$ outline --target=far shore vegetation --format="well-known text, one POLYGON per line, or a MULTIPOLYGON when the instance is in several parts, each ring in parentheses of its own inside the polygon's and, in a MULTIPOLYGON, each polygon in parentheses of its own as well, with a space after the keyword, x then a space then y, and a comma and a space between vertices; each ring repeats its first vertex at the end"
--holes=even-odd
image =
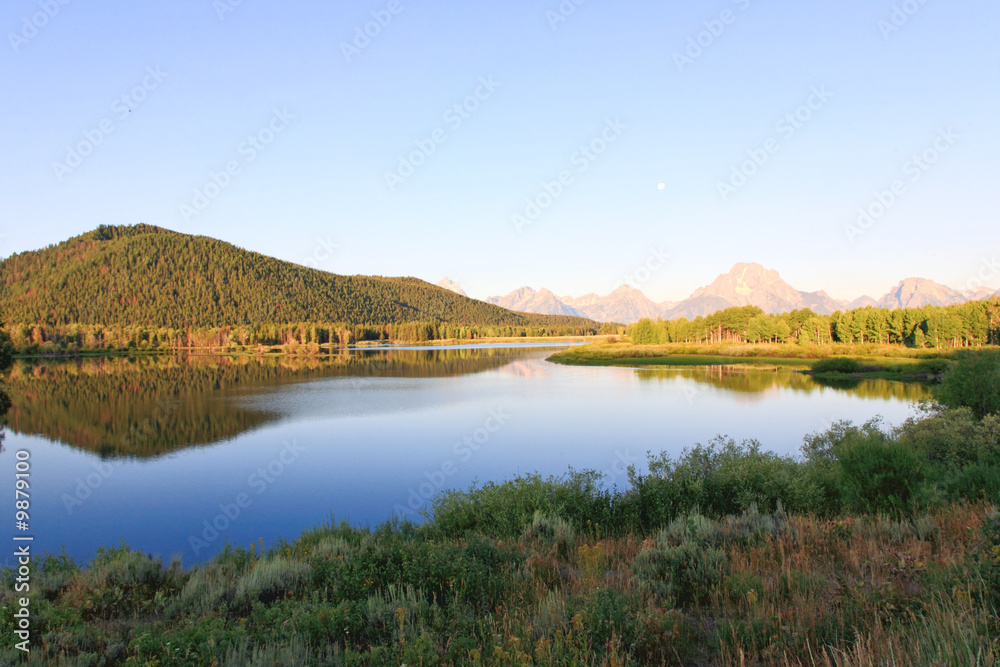
POLYGON ((696 320, 658 320, 642 319, 626 328, 624 337, 608 336, 605 341, 556 353, 548 359, 556 363, 596 366, 670 366, 737 365, 797 368, 829 381, 866 377, 889 379, 934 381, 941 377, 958 351, 995 348, 1000 341, 1000 297, 946 307, 889 310, 871 307, 821 316, 807 309, 781 314, 767 314, 755 306, 729 308, 696 320))
POLYGON ((549 356, 550 361, 567 365, 649 367, 731 366, 761 369, 781 368, 806 372, 817 379, 831 381, 864 378, 878 378, 892 380, 937 381, 950 365, 954 350, 919 350, 896 346, 874 345, 832 345, 803 347, 771 344, 743 345, 726 344, 716 345, 669 344, 657 345, 635 345, 625 342, 603 342, 575 347, 549 356))
POLYGON ((68 343, 62 338, 58 344, 49 340, 41 344, 29 343, 16 347, 9 342, 9 334, 5 339, 10 346, 10 354, 15 358, 69 358, 167 355, 254 356, 324 357, 340 355, 351 350, 390 349, 395 347, 422 346, 444 347, 448 346, 535 343, 557 346, 573 343, 599 343, 618 337, 609 335, 585 335, 479 336, 476 330, 467 338, 412 339, 403 338, 391 340, 387 339, 361 340, 350 338, 351 342, 342 344, 335 339, 332 343, 326 337, 322 343, 302 342, 302 338, 290 337, 284 343, 268 344, 264 342, 245 344, 226 340, 224 345, 214 344, 210 341, 190 346, 159 344, 158 340, 149 341, 140 337, 138 342, 126 334, 127 342, 123 344, 112 344, 102 347, 85 347, 68 343))
POLYGON ((907 347, 917 349, 939 349, 975 347, 1000 344, 1000 296, 944 307, 933 306, 893 309, 868 307, 821 315, 806 308, 778 314, 768 314, 756 306, 731 307, 696 319, 657 320, 641 319, 628 327, 626 332, 631 342, 638 344, 694 343, 709 345, 732 343, 795 345, 802 346, 836 344, 870 344, 907 347))

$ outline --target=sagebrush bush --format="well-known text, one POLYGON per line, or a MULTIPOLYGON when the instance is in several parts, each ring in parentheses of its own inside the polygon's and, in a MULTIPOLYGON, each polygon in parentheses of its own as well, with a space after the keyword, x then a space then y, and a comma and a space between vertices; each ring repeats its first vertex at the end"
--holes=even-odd
POLYGON ((423 592, 410 585, 402 586, 388 584, 385 589, 368 597, 362 608, 370 632, 378 630, 385 635, 385 639, 392 643, 406 641, 407 637, 413 637, 421 619, 427 615, 431 607, 423 592))
POLYGON ((275 556, 270 558, 260 560, 237 581, 235 589, 235 601, 240 604, 249 605, 256 601, 267 603, 280 598, 297 590, 304 581, 310 569, 308 564, 298 561, 291 561, 281 556, 275 556))
POLYGON ((645 588, 659 594, 673 597, 679 605, 690 605, 707 601, 715 588, 728 573, 729 568, 724 551, 692 541, 686 541, 674 547, 668 542, 658 540, 658 544, 654 547, 642 550, 637 556, 633 568, 634 575, 645 588))
POLYGON ((100 619, 135 616, 141 614, 157 613, 163 610, 165 595, 174 593, 181 587, 183 579, 178 563, 172 563, 169 568, 164 568, 162 561, 123 545, 117 548, 99 549, 96 557, 88 569, 82 572, 67 585, 70 595, 76 599, 87 618, 100 619))
POLYGON ((569 611, 566 594, 560 590, 554 590, 548 592, 537 604, 532 619, 532 625, 538 628, 545 635, 555 634, 558 630, 568 627, 572 615, 569 611))
POLYGON ((658 532, 657 541, 663 545, 678 546, 686 542, 691 541, 701 545, 713 545, 721 539, 722 531, 718 524, 695 511, 695 512, 676 517, 667 527, 658 532))
POLYGON ((319 559, 329 559, 334 560, 348 558, 355 550, 355 546, 342 537, 335 535, 327 535, 320 539, 316 544, 312 546, 312 557, 319 559))
POLYGON ((788 533, 787 518, 780 500, 774 513, 768 514, 762 514, 755 504, 739 515, 727 516, 720 525, 720 530, 728 541, 745 544, 759 543, 788 533))
POLYGON ((557 516, 551 517, 539 510, 535 512, 531 522, 524 528, 523 537, 528 540, 537 540, 554 547, 561 558, 569 558, 570 549, 576 538, 575 531, 569 523, 557 516))
MULTIPOLYGON (((63 558, 40 564, 39 578, 68 570, 71 584, 33 601, 34 623, 39 639, 26 663, 10 648, 0 650, 0 665, 170 664, 191 667, 215 664, 278 665, 495 664, 610 665, 753 664, 757 665, 994 664, 997 658, 995 609, 1000 597, 1000 520, 988 518, 992 505, 957 503, 908 520, 892 516, 848 517, 830 521, 749 510, 716 521, 691 512, 650 536, 588 539, 567 563, 554 558, 550 543, 559 530, 539 522, 537 534, 513 540, 475 534, 453 539, 398 523, 328 533, 354 548, 344 558, 316 558, 314 547, 328 541, 323 531, 311 531, 302 541, 277 545, 267 556, 235 548, 179 577, 187 583, 179 590, 166 574, 153 597, 173 610, 158 614, 158 603, 106 619, 91 617, 79 584, 146 581, 144 560, 127 553, 102 554, 93 575, 63 558), (296 564, 311 571, 298 586, 272 585, 287 592, 272 599, 235 604, 211 591, 264 590, 264 582, 283 578, 296 564), (534 560, 557 570, 556 580, 529 566, 534 560), (484 582, 493 582, 497 593, 483 602, 484 582), (207 605, 193 604, 204 593, 207 605)), ((0 595, 0 629, 9 634, 14 620, 10 576, 0 595)))
POLYGON ((221 602, 232 602, 235 583, 221 568, 212 563, 196 569, 192 572, 170 610, 170 616, 174 617, 194 611, 204 613, 216 608, 221 602))

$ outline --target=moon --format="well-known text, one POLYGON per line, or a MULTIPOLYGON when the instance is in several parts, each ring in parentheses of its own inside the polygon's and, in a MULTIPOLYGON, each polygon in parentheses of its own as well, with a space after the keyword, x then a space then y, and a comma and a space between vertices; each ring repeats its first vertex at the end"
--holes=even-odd
POLYGON ((662 182, 657 185, 657 189, 662 191, 663 190, 666 188, 665 183, 662 183, 662 182))

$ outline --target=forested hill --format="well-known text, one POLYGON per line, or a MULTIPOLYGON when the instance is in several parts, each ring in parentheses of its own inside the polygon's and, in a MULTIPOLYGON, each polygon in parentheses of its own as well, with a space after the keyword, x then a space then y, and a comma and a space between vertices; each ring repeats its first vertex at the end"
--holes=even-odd
POLYGON ((460 295, 417 279, 336 275, 272 258, 208 237, 187 235, 143 224, 131 226, 107 226, 44 249, 16 254, 0 262, 0 322, 49 325, 98 324, 107 326, 192 327, 219 327, 275 322, 340 322, 376 325, 414 321, 457 323, 477 326, 594 327, 596 323, 581 318, 518 313, 460 295))

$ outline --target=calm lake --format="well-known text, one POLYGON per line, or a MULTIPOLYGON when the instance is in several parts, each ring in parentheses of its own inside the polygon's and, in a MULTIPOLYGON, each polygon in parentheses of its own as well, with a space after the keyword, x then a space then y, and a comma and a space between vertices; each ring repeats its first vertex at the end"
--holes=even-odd
POLYGON ((720 434, 756 439, 775 452, 795 454, 804 436, 842 418, 860 422, 879 414, 895 425, 913 413, 913 403, 930 395, 926 387, 874 380, 849 388, 822 387, 800 373, 719 367, 671 369, 565 367, 545 361, 557 348, 521 345, 354 350, 320 358, 145 357, 15 364, 6 387, 13 401, 0 460, 5 477, 13 479, 16 450, 31 452, 31 520, 36 552, 66 550, 75 560, 88 561, 100 546, 128 545, 191 565, 208 559, 228 541, 245 545, 263 538, 266 546, 334 518, 375 525, 395 514, 411 517, 435 492, 535 472, 558 475, 572 468, 602 471, 608 485, 627 485, 626 466, 644 467, 646 451, 676 452, 720 434))

